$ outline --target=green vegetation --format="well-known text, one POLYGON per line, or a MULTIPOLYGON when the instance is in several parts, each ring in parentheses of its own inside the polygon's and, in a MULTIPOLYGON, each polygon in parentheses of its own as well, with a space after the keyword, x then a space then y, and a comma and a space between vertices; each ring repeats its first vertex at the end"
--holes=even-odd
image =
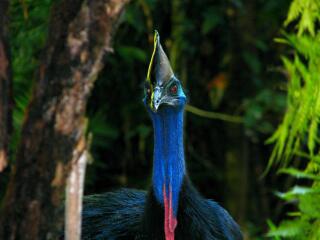
POLYGON ((15 105, 13 114, 14 126, 14 131, 12 139, 11 149, 14 154, 18 141, 19 143, 20 132, 26 108, 30 100, 32 92, 32 88, 35 77, 34 73, 38 66, 41 52, 45 44, 46 38, 51 4, 52 0, 37 1, 24 1, 14 0, 10 2, 10 40, 12 59, 13 83, 14 99, 15 105))
POLYGON ((271 224, 271 230, 268 235, 280 239, 280 237, 299 240, 306 239, 311 240, 316 239, 320 239, 320 210, 319 206, 320 196, 320 187, 319 183, 320 179, 319 170, 320 163, 319 140, 320 94, 320 32, 318 26, 320 18, 320 2, 306 0, 300 1, 296 0, 292 2, 285 25, 293 28, 293 33, 284 33, 284 39, 279 39, 279 41, 290 46, 293 51, 290 55, 282 57, 283 62, 288 78, 287 110, 283 120, 274 134, 269 140, 269 142, 275 142, 275 147, 269 163, 280 163, 283 168, 278 171, 282 174, 288 174, 297 179, 290 190, 284 193, 278 193, 277 195, 289 203, 294 203, 298 206, 292 211, 288 212, 288 219, 282 221, 278 227, 271 224))
MULTIPOLYGON (((11 58, 13 77, 13 96, 14 100, 13 115, 13 131, 9 147, 10 147, 10 159, 13 163, 15 157, 15 153, 19 142, 21 129, 26 111, 28 105, 31 97, 35 78, 35 73, 38 68, 41 52, 45 44, 52 0, 34 1, 29 1, 11 0, 9 8, 10 19, 9 26, 9 40, 11 49, 11 58)), ((0 185, 5 186, 9 177, 9 172, 5 172, 0 180, 0 185)), ((5 187, 0 188, 0 199, 4 195, 5 187)))

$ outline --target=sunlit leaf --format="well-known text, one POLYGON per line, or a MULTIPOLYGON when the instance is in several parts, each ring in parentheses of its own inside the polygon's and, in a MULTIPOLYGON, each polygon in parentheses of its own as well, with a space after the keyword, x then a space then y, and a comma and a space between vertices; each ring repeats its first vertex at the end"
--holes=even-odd
POLYGON ((287 174, 288 174, 297 178, 303 178, 315 180, 320 180, 320 176, 315 174, 308 173, 304 171, 299 170, 295 168, 283 168, 278 171, 278 173, 287 174))

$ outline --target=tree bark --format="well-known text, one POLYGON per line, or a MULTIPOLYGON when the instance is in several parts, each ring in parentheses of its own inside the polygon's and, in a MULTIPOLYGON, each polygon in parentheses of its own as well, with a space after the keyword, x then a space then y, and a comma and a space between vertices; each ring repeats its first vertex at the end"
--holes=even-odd
POLYGON ((0 1, 0 173, 7 166, 8 158, 8 145, 9 137, 11 130, 11 114, 12 100, 11 96, 12 84, 11 77, 10 62, 9 49, 7 40, 8 36, 8 17, 7 15, 9 2, 8 0, 0 1))
POLYGON ((29 240, 57 239, 61 232, 63 224, 63 212, 61 207, 67 177, 72 168, 73 160, 79 152, 75 151, 84 139, 85 111, 88 98, 97 75, 103 66, 102 59, 106 52, 111 50, 111 39, 127 0, 64 0, 53 7, 49 27, 48 40, 37 75, 37 82, 23 127, 21 141, 17 151, 16 164, 13 170, 0 217, 0 239, 24 239, 29 240))

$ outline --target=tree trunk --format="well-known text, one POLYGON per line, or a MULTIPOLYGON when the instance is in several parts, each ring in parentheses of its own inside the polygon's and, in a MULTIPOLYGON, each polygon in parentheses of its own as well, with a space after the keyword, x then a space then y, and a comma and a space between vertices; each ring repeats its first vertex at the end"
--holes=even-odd
POLYGON ((61 207, 65 188, 66 179, 72 169, 73 159, 83 154, 77 150, 84 138, 85 112, 88 98, 97 75, 102 67, 102 59, 106 51, 110 51, 111 38, 127 0, 65 0, 59 2, 52 10, 52 15, 49 27, 49 34, 47 43, 37 75, 37 82, 23 127, 21 141, 17 151, 16 164, 13 170, 0 217, 0 239, 42 239, 57 239, 63 226, 63 212, 61 207))
POLYGON ((8 25, 7 13, 8 9, 9 1, 7 0, 2 0, 0 3, 0 172, 6 167, 8 160, 8 145, 9 137, 11 129, 11 108, 12 104, 11 93, 12 84, 11 79, 9 49, 7 41, 8 25))

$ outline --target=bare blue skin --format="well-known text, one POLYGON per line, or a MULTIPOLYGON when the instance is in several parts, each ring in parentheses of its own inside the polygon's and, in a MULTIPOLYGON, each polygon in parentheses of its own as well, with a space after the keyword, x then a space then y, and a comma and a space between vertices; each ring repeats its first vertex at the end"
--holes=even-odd
POLYGON ((147 104, 147 99, 144 100, 145 104, 153 123, 154 133, 154 148, 153 171, 153 186, 155 197, 159 203, 164 204, 163 187, 164 185, 167 192, 167 196, 169 196, 169 189, 171 189, 172 199, 172 204, 174 215, 177 216, 179 198, 179 194, 184 176, 186 171, 185 166, 183 138, 183 129, 184 107, 186 103, 186 97, 179 81, 174 77, 166 86, 156 86, 156 88, 154 99, 154 106, 156 106, 156 111, 149 108, 150 104, 147 104), (174 84, 177 90, 175 94, 172 94, 170 90, 174 84))

